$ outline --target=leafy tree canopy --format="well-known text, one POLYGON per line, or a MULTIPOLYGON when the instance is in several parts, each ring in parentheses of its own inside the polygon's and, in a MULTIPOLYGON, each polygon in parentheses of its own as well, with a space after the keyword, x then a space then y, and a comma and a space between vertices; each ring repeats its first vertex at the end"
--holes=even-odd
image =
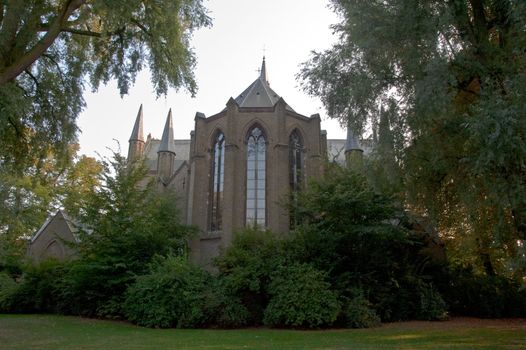
POLYGON ((99 176, 103 166, 93 158, 77 155, 78 145, 68 147, 73 161, 70 163, 61 161, 50 149, 46 156, 38 157, 26 155, 24 171, 12 173, 5 171, 0 172, 0 267, 4 265, 13 265, 24 255, 27 248, 27 240, 45 221, 48 216, 60 208, 67 208, 70 213, 77 214, 75 209, 84 205, 88 197, 100 185, 99 176))
POLYGON ((389 116, 389 127, 394 134, 392 156, 400 166, 407 202, 413 209, 432 218, 450 243, 452 255, 464 264, 462 256, 469 257, 488 274, 513 272, 525 276, 524 241, 526 237, 526 180, 525 173, 526 143, 523 136, 526 132, 526 101, 523 96, 526 86, 526 2, 519 0, 466 0, 432 1, 401 0, 385 1, 331 0, 332 7, 340 16, 341 22, 333 27, 339 37, 339 42, 326 52, 315 52, 300 73, 306 91, 321 97, 331 116, 362 130, 379 125, 380 105, 389 116))
POLYGON ((191 34, 197 28, 211 24, 201 0, 164 0, 158 1, 128 0, 6 0, 0 3, 0 167, 24 167, 20 163, 28 153, 43 154, 49 146, 64 153, 76 133, 76 118, 85 105, 82 95, 87 84, 95 91, 100 84, 116 78, 121 94, 125 94, 135 80, 137 73, 145 67, 149 68, 156 94, 166 93, 169 87, 185 88, 193 94, 197 91, 193 71, 196 60, 190 45, 191 34))
POLYGON ((147 168, 141 164, 128 163, 125 157, 115 153, 114 158, 102 160, 103 170, 98 177, 100 185, 85 196, 83 201, 77 202, 75 213, 78 224, 80 243, 75 246, 78 253, 78 259, 72 263, 64 289, 71 301, 67 312, 92 315, 113 316, 120 315, 124 292, 129 284, 133 282, 136 274, 144 274, 148 269, 148 265, 155 255, 164 256, 169 255, 186 256, 186 242, 194 230, 180 223, 177 207, 177 200, 172 193, 160 193, 154 186, 154 180, 145 183, 147 168))
POLYGON ((330 176, 320 181, 311 181, 308 188, 299 195, 295 203, 298 221, 302 224, 296 227, 285 249, 291 255, 293 260, 305 262, 322 271, 326 271, 333 288, 337 290, 344 305, 343 310, 346 315, 341 321, 354 327, 374 321, 375 317, 367 312, 369 300, 382 320, 395 320, 415 318, 434 319, 444 314, 444 304, 432 283, 433 276, 441 267, 441 263, 435 254, 437 249, 428 243, 429 237, 410 229, 412 225, 411 220, 402 209, 396 206, 392 198, 376 192, 367 182, 365 177, 351 169, 344 169, 334 164, 329 170, 330 176), (418 300, 440 301, 432 315, 425 315, 425 308, 418 304, 418 300))

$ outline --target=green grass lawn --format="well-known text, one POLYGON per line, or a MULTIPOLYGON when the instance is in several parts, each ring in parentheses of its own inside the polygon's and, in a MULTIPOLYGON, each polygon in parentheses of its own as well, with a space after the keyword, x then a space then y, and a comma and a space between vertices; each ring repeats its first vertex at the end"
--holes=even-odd
POLYGON ((129 349, 526 349, 526 320, 490 320, 460 319, 444 322, 410 322, 385 325, 379 328, 359 330, 304 331, 257 329, 227 330, 162 330, 142 328, 121 322, 104 321, 71 317, 44 315, 0 315, 0 350, 21 349, 51 349, 55 350, 68 349, 106 349, 110 350, 129 349))

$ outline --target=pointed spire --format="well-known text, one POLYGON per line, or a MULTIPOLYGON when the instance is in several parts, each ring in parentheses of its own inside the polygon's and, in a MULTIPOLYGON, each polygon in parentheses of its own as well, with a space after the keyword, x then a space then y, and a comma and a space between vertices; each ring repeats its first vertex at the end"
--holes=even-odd
POLYGON ((347 127, 347 136, 345 148, 345 152, 351 151, 354 150, 362 150, 362 149, 359 144, 358 140, 355 135, 349 123, 347 127))
POLYGON ((132 133, 129 140, 130 142, 135 141, 139 141, 144 142, 143 129, 143 105, 141 104, 139 109, 133 129, 132 133))
POLYGON ((268 80, 266 68, 265 56, 263 56, 262 67, 261 65, 260 75, 260 79, 262 80, 268 84, 268 80))
POLYGON ((161 152, 170 152, 175 154, 175 148, 172 117, 172 113, 171 109, 170 109, 168 114, 161 141, 158 151, 158 153, 161 152))
POLYGON ((347 129, 347 138, 345 146, 345 154, 346 164, 347 168, 352 169, 356 171, 363 171, 363 150, 360 146, 357 138, 352 129, 350 121, 348 122, 347 129))

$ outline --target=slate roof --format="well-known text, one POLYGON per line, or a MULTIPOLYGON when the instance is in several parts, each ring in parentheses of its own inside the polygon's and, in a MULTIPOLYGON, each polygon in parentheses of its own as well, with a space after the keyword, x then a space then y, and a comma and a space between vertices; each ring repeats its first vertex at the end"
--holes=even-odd
MULTIPOLYGON (((161 141, 157 139, 150 138, 146 143, 145 152, 145 161, 147 166, 150 171, 157 171, 158 152, 161 141)), ((174 163, 174 169, 179 169, 181 165, 189 160, 190 152, 190 139, 184 140, 174 140, 174 144, 176 156, 174 163)))
MULTIPOLYGON (((280 97, 275 91, 271 89, 268 81, 266 68, 265 57, 263 57, 262 67, 261 68, 259 77, 242 92, 235 100, 238 106, 242 108, 258 108, 273 107, 279 99, 280 97)), ((287 104, 286 108, 291 111, 295 111, 287 104)))
POLYGON ((143 107, 141 103, 141 105, 137 115, 136 119, 131 136, 130 137, 129 141, 140 141, 144 142, 143 129, 143 107))
POLYGON ((78 237, 74 233, 78 230, 77 229, 73 223, 73 221, 66 212, 62 210, 58 210, 56 214, 52 216, 49 216, 44 223, 39 229, 32 237, 30 240, 30 244, 36 241, 40 235, 44 232, 47 227, 52 221, 57 220, 63 219, 74 238, 76 240, 74 241, 79 241, 78 237))
MULTIPOLYGON (((327 139, 327 155, 329 162, 334 162, 344 165, 346 160, 345 155, 347 140, 345 139, 327 139)), ((369 155, 373 150, 373 143, 372 139, 361 139, 359 142, 364 155, 369 155)))
POLYGON ((347 135, 345 149, 346 151, 357 150, 363 150, 359 143, 357 138, 356 138, 352 129, 349 125, 347 128, 347 135))
POLYGON ((170 108, 167 118, 160 144, 158 150, 158 152, 170 152, 176 154, 176 151, 174 141, 173 125, 172 118, 172 112, 170 108))
MULTIPOLYGON (((329 161, 345 164, 345 155, 347 140, 345 139, 327 139, 327 154, 329 161)), ((191 140, 187 139, 178 139, 174 141, 177 155, 175 161, 174 168, 178 170, 183 163, 189 161, 190 155, 190 146, 191 140)), ((146 145, 145 152, 146 164, 151 171, 156 171, 157 167, 157 153, 160 142, 158 139, 149 139, 146 145)), ((361 148, 364 152, 364 156, 372 153, 373 143, 372 139, 363 139, 358 141, 361 148)))

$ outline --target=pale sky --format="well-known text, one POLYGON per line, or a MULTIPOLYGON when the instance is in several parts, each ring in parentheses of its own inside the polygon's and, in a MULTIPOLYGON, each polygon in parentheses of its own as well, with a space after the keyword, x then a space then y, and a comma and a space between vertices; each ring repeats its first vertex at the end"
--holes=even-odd
POLYGON ((299 70, 300 64, 308 59, 311 51, 327 49, 336 41, 329 26, 337 22, 337 17, 327 6, 329 1, 317 0, 204 0, 213 20, 213 26, 195 31, 192 42, 198 61, 195 74, 199 89, 194 99, 184 90, 171 90, 166 97, 156 99, 147 71, 142 72, 128 94, 121 99, 114 81, 102 87, 95 93, 85 93, 87 107, 79 118, 81 153, 95 157, 95 151, 103 155, 109 155, 108 147, 117 150, 117 139, 120 144, 122 153, 126 155, 129 139, 139 106, 143 103, 145 136, 151 133, 153 137, 160 139, 168 111, 172 107, 175 139, 190 139, 190 131, 194 129, 194 116, 198 111, 210 116, 221 111, 230 97, 236 97, 258 77, 257 69, 261 66, 262 57, 265 53, 268 77, 271 86, 296 112, 308 116, 318 112, 322 118, 322 127, 331 139, 345 138, 345 132, 336 121, 329 119, 319 99, 309 97, 301 91, 295 77, 299 70))

